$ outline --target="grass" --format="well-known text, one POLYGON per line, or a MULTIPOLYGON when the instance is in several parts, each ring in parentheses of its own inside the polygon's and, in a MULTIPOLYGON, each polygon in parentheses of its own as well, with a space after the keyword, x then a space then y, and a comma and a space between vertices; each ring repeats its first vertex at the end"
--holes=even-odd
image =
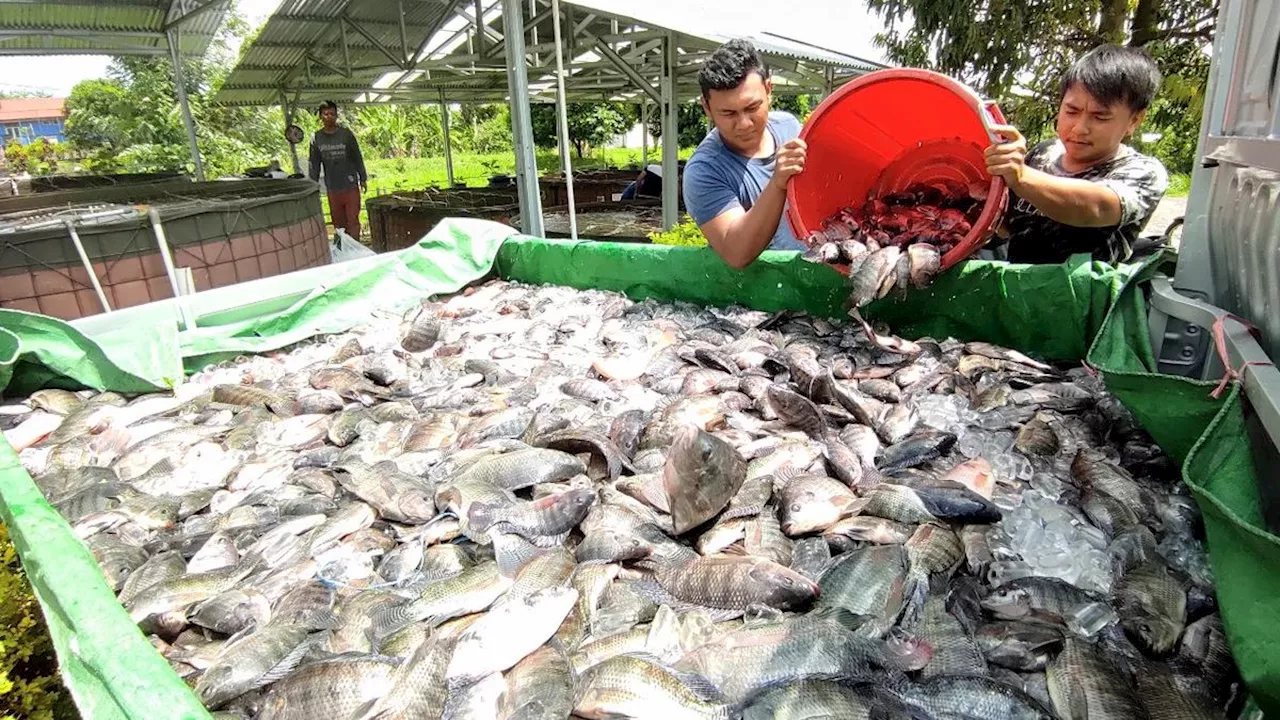
POLYGON ((1174 173, 1169 176, 1169 185, 1165 196, 1174 197, 1184 197, 1189 194, 1191 179, 1189 174, 1179 173, 1174 173))
MULTIPOLYGON (((443 188, 447 186, 447 175, 443 156, 420 158, 383 158, 366 160, 366 167, 369 174, 368 192, 364 194, 364 200, 396 192, 422 190, 432 186, 443 188)), ((487 155, 461 154, 453 156, 454 180, 470 187, 486 186, 491 175, 513 175, 515 171, 513 153, 487 155)), ((612 148, 593 151, 581 159, 575 155, 570 159, 574 172, 604 169, 622 169, 641 166, 641 153, 639 149, 612 148)), ((560 169, 559 157, 556 151, 538 150, 536 157, 539 174, 558 173, 560 169)), ((367 212, 362 203, 360 219, 364 240, 369 237, 367 212)), ((660 148, 649 148, 649 163, 660 162, 660 148)), ((322 194, 321 200, 326 224, 329 218, 328 199, 322 194)), ((685 148, 678 153, 679 159, 688 159, 694 148, 685 148)))

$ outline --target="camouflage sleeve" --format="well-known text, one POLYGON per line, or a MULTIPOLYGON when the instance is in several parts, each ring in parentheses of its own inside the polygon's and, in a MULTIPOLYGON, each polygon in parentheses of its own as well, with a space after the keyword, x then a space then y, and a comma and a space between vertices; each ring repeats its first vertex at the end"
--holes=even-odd
POLYGON ((1168 177, 1164 166, 1154 158, 1142 156, 1113 170, 1097 181, 1116 192, 1121 202, 1122 215, 1119 225, 1124 226, 1136 223, 1144 223, 1151 215, 1167 190, 1168 177))

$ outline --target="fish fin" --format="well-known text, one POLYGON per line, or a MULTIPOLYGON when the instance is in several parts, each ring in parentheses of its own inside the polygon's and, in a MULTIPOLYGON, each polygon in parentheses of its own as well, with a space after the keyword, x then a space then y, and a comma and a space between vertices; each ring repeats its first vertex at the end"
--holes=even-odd
POLYGON ((830 621, 838 624, 850 631, 854 631, 867 621, 866 616, 856 614, 845 608, 837 606, 826 606, 812 611, 809 615, 811 619, 830 621))
POLYGON ((527 539, 539 548, 556 548, 562 546, 567 539, 569 532, 565 532, 554 536, 537 536, 527 539))
POLYGON ((784 488, 792 482, 794 478, 805 473, 790 465, 787 465, 780 468, 773 473, 773 484, 775 489, 784 488))
POLYGON ((309 651, 323 639, 323 634, 316 634, 306 639, 282 658, 279 662, 254 682, 260 683, 260 687, 270 684, 292 673, 307 655, 309 651))
POLYGON ((719 554, 731 556, 742 556, 744 557, 751 556, 743 544, 735 542, 734 544, 724 548, 720 552, 719 554))
POLYGON ((725 702, 725 696, 718 686, 706 677, 699 674, 665 667, 668 672, 675 677, 701 700, 708 703, 718 704, 725 702))

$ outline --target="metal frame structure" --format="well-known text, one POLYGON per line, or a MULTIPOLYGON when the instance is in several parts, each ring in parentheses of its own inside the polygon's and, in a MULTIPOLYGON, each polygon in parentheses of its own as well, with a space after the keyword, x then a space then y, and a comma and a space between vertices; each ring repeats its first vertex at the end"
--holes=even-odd
POLYGON ((167 56, 174 66, 176 98, 181 110, 197 179, 205 180, 202 159, 199 152, 195 127, 185 90, 181 58, 185 56, 202 56, 223 21, 231 0, 0 0, 0 56, 29 56, 90 54, 120 56, 167 56))
MULTIPOLYGON (((725 33, 681 21, 644 19, 651 9, 609 0, 284 0, 222 87, 214 102, 225 105, 269 105, 283 102, 287 116, 295 106, 311 107, 326 99, 349 103, 506 103, 510 104, 523 231, 540 235, 541 224, 529 107, 531 103, 605 100, 658 105, 665 137, 674 135, 679 102, 697 97, 696 73, 703 59, 722 43, 737 36, 752 40, 772 69, 776 94, 826 93, 842 82, 882 66, 876 62, 763 31, 725 33)), ((678 209, 676 147, 663 147, 664 226, 674 226, 678 209)), ((446 166, 452 180, 451 149, 445 134, 446 166)))

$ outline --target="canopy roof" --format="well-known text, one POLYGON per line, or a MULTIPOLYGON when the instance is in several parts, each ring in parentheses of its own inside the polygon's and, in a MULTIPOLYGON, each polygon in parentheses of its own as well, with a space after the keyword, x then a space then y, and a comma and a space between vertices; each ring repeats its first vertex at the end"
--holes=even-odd
MULTIPOLYGON (((214 102, 226 105, 266 105, 287 101, 306 106, 328 98, 342 102, 424 102, 444 98, 456 102, 509 102, 500 0, 284 0, 222 87, 214 102)), ((678 49, 677 96, 687 98, 696 95, 696 68, 708 53, 732 37, 746 37, 758 47, 772 70, 777 93, 821 92, 881 65, 847 49, 826 47, 758 29, 750 17, 711 16, 698 10, 708 5, 678 0, 624 4, 618 0, 567 0, 561 3, 563 50, 567 73, 566 88, 569 100, 618 100, 640 102, 644 93, 656 101, 664 38, 671 37, 678 49)), ((554 41, 550 0, 527 0, 524 13, 530 101, 554 102, 554 41)))
POLYGON ((77 54, 126 55, 170 55, 169 31, 177 30, 179 51, 185 55, 202 56, 226 14, 230 0, 0 0, 0 55, 60 55, 77 54))

